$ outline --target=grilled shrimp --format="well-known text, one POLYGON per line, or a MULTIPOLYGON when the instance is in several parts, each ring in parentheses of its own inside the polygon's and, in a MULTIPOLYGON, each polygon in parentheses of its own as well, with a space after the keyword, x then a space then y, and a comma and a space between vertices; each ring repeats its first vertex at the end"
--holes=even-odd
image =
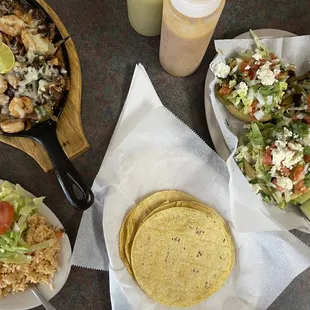
POLYGON ((0 95, 1 95, 7 90, 8 86, 7 80, 6 82, 3 75, 0 75, 0 95))
POLYGON ((3 114, 4 115, 9 113, 9 111, 8 106, 10 101, 10 97, 4 94, 1 94, 0 96, 0 100, 1 114, 3 114))
POLYGON ((19 81, 15 74, 12 71, 8 73, 4 76, 4 78, 10 85, 16 89, 19 83, 19 81))
POLYGON ((7 133, 16 133, 24 130, 25 129, 25 125, 23 121, 19 119, 9 119, 0 123, 0 126, 3 131, 7 133))
POLYGON ((35 54, 44 55, 48 56, 53 55, 56 51, 56 49, 53 43, 51 43, 48 39, 44 38, 39 34, 32 34, 28 31, 24 29, 21 33, 21 38, 24 45, 27 51, 31 48, 35 54))
POLYGON ((4 32, 4 33, 13 37, 19 36, 24 28, 26 26, 25 25, 24 21, 14 15, 6 15, 0 18, 0 31, 4 32))
POLYGON ((9 105, 9 109, 10 115, 11 115, 17 118, 23 118, 27 115, 31 114, 34 110, 33 103, 31 99, 27 97, 19 97, 21 98, 14 97, 11 101, 9 105))

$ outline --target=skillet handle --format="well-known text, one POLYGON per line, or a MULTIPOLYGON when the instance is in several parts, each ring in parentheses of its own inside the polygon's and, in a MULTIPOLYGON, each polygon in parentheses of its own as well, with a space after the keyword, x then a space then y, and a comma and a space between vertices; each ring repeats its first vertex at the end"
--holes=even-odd
POLYGON ((40 127, 36 134, 29 136, 44 146, 51 160, 55 173, 62 188, 68 200, 73 207, 79 211, 83 211, 89 208, 93 204, 94 196, 91 190, 64 152, 58 140, 56 133, 56 122, 49 120, 40 127))

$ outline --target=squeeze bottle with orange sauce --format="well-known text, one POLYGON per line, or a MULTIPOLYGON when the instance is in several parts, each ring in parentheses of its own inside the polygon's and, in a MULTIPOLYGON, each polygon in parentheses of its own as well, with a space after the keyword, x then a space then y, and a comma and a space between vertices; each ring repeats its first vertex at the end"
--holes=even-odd
POLYGON ((164 0, 160 48, 160 61, 162 66, 169 74, 180 77, 187 76, 195 72, 199 66, 202 60, 213 34, 225 4, 225 0, 164 0))

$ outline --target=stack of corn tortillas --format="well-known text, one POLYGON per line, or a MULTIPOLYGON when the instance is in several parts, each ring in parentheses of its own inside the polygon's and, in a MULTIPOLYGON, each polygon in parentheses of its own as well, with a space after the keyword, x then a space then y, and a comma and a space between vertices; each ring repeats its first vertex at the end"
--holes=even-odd
POLYGON ((148 296, 161 304, 177 307, 186 307, 194 305, 202 301, 220 289, 229 275, 233 267, 235 259, 235 247, 229 228, 221 216, 214 210, 200 203, 195 197, 180 191, 161 191, 146 198, 130 211, 124 220, 120 231, 119 242, 119 248, 120 256, 128 271, 148 296))

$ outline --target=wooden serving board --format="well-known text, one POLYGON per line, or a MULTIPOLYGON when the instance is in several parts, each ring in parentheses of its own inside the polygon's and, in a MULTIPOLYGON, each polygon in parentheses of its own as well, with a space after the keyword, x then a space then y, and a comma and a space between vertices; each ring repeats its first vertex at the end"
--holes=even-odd
MULTIPOLYGON (((68 53, 70 68, 70 89, 66 104, 57 124, 57 136, 68 158, 73 159, 89 149, 89 145, 84 134, 81 119, 81 102, 82 80, 80 64, 77 52, 71 37, 65 42, 68 53)), ((49 157, 43 147, 32 139, 26 138, 5 137, 0 135, 0 141, 22 150, 35 159, 45 172, 52 170, 52 165, 49 157)), ((67 37, 69 36, 68 32, 58 16, 44 0, 36 0, 45 10, 50 16, 55 23, 60 32, 63 37, 67 37)))

